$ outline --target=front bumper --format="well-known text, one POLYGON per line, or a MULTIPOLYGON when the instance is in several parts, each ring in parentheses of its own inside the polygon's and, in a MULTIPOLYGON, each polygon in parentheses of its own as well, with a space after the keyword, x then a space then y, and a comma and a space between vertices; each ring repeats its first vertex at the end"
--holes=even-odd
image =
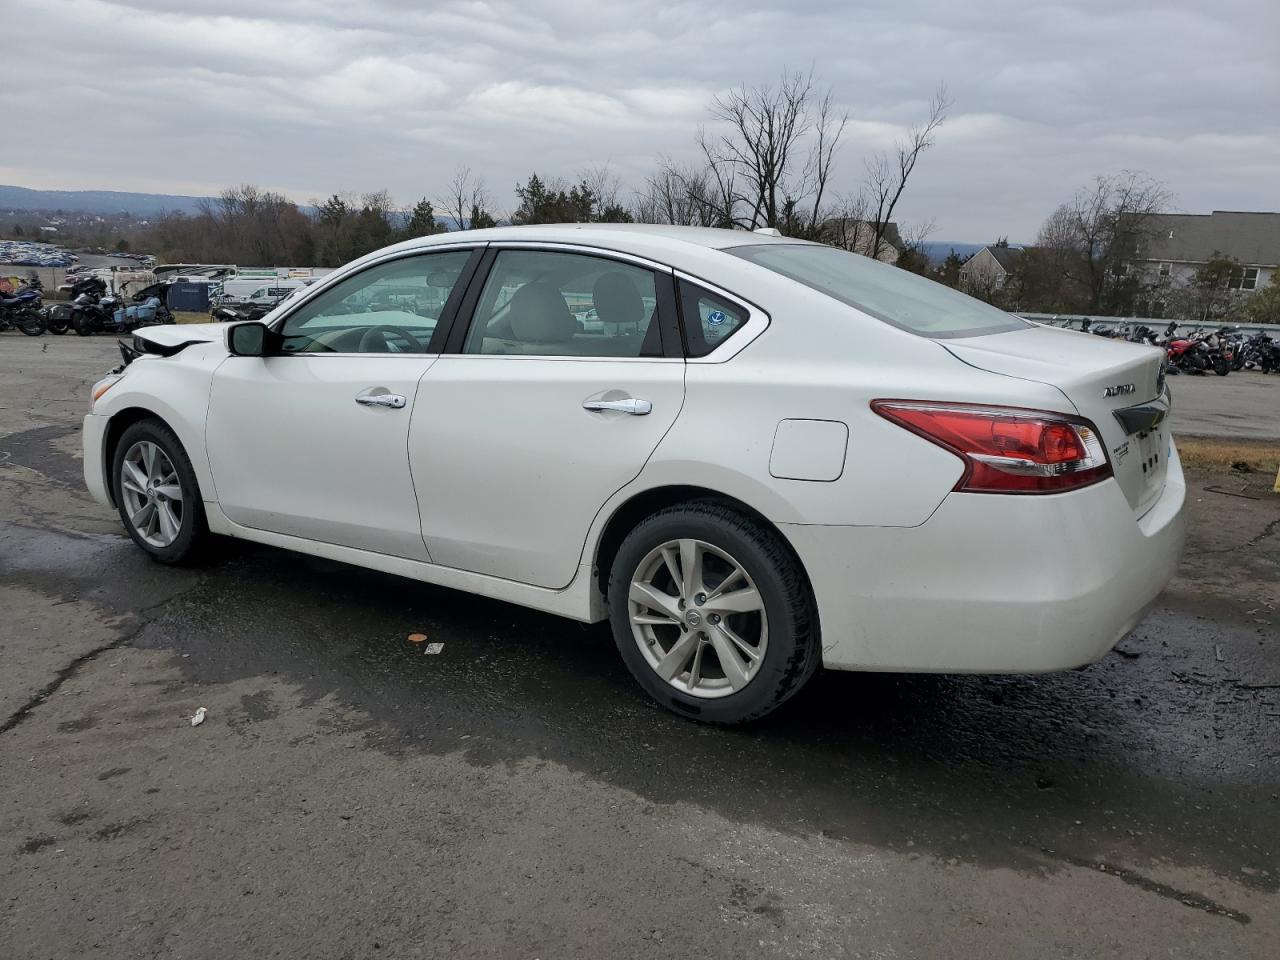
POLYGON ((89 414, 84 417, 82 428, 83 467, 86 487, 94 500, 108 507, 114 508, 106 482, 105 447, 105 439, 110 419, 106 417, 89 414))
POLYGON ((839 669, 924 672, 1027 673, 1069 669, 1099 659, 1136 626, 1177 569, 1184 541, 1183 505, 1187 488, 1176 449, 1171 445, 1165 489, 1156 504, 1138 520, 1114 479, 1069 493, 1043 496, 1010 496, 951 493, 925 523, 915 528, 784 525, 783 529, 800 556, 814 588, 821 625, 824 665, 839 669))

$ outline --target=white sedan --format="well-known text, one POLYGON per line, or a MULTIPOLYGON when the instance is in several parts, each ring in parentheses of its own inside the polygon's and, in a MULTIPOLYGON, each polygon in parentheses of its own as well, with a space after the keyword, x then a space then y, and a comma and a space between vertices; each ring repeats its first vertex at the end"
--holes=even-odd
POLYGON ((1031 324, 905 271, 829 247, 745 232, 663 227, 574 225, 473 231, 414 240, 373 253, 324 278, 257 323, 140 329, 123 368, 95 385, 83 432, 86 483, 96 499, 116 507, 134 543, 162 563, 187 560, 212 532, 284 547, 593 622, 609 619, 619 652, 641 685, 662 704, 686 716, 727 724, 762 716, 794 694, 819 666, 848 670, 1019 673, 1068 669, 1098 659, 1135 626, 1175 570, 1183 542, 1184 479, 1169 429, 1160 350, 1031 324), (589 310, 602 322, 584 326, 574 315, 589 310))

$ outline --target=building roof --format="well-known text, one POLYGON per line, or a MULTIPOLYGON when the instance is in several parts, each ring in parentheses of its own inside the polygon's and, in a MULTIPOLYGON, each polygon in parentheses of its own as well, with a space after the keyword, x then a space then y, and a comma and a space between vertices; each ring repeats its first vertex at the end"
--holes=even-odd
POLYGON ((1151 218, 1151 235, 1143 258, 1160 261, 1205 262, 1216 253, 1233 258, 1246 265, 1272 266, 1280 265, 1280 213, 1267 212, 1214 211, 1207 215, 1185 214, 1158 214, 1151 218))
MULTIPOLYGON (((853 218, 833 217, 824 221, 823 226, 832 229, 852 225, 859 228, 859 232, 866 231, 865 236, 869 238, 874 232, 874 223, 871 221, 853 218)), ((905 248, 897 222, 889 221, 885 226, 883 242, 898 252, 902 252, 905 248)))
POLYGON ((1020 249, 1003 246, 988 246, 986 248, 1006 272, 1011 272, 1015 267, 1018 259, 1021 253, 1020 249))

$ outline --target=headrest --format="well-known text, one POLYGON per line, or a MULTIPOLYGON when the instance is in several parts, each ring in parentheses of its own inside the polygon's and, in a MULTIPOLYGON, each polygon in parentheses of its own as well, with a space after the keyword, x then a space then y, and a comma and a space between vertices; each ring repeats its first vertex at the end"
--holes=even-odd
POLYGON ((611 271, 601 275, 596 281, 593 288, 593 301, 599 318, 602 322, 612 324, 637 324, 644 318, 644 305, 640 294, 631 278, 621 271, 611 271))
POLYGON ((514 340, 532 343, 562 343, 570 341, 578 330, 578 322, 569 311, 566 302, 554 285, 543 281, 524 284, 513 296, 509 307, 510 325, 514 340))

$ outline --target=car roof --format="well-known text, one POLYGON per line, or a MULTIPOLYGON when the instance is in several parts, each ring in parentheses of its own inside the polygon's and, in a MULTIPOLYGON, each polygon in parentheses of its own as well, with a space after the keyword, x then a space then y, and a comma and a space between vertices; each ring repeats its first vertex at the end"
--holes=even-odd
POLYGON ((799 240, 740 230, 652 224, 618 223, 570 223, 520 226, 508 226, 438 234, 407 241, 397 246, 404 248, 427 247, 444 243, 518 241, 563 242, 605 247, 621 251, 650 252, 659 247, 675 249, 689 245, 713 249, 722 249, 750 244, 779 243, 804 243, 799 240))

